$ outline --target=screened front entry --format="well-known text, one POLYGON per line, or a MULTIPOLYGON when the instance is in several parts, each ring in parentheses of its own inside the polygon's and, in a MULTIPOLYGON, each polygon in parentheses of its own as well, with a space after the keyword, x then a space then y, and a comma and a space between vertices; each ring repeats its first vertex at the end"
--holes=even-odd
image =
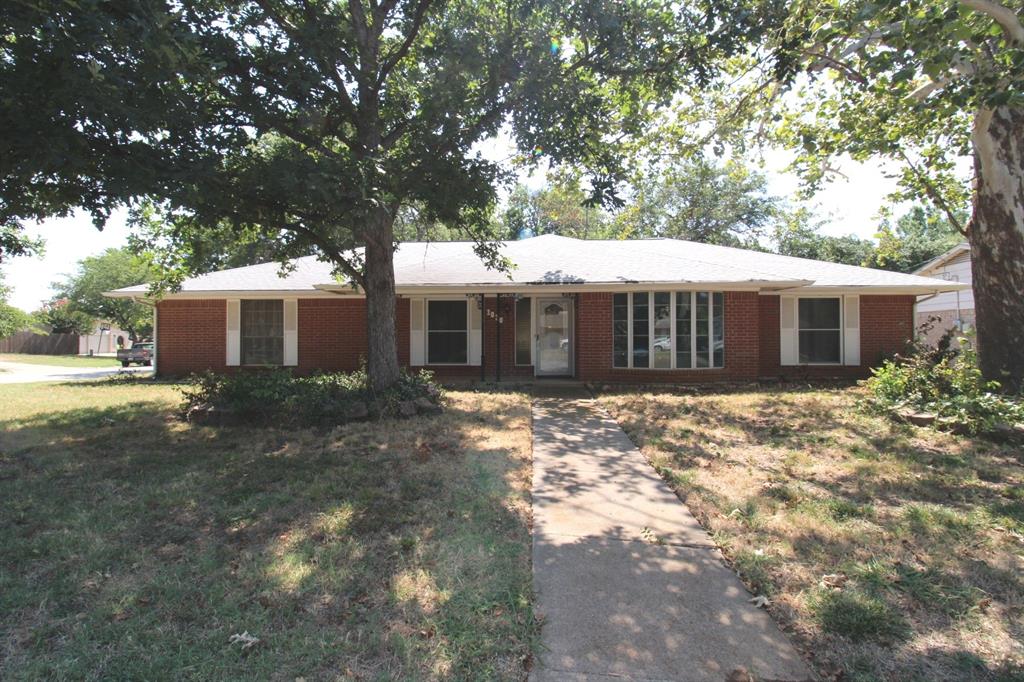
POLYGON ((571 355, 572 347, 572 299, 558 299, 538 299, 537 304, 536 340, 537 346, 536 351, 537 355, 535 373, 542 376, 566 376, 572 373, 571 355))

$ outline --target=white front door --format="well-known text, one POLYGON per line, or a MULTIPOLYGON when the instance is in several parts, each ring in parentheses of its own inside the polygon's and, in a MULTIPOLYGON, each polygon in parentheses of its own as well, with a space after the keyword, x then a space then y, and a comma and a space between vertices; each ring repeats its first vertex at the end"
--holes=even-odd
POLYGON ((556 375, 567 376, 572 374, 572 300, 567 298, 537 299, 536 350, 537 356, 536 375, 556 375))

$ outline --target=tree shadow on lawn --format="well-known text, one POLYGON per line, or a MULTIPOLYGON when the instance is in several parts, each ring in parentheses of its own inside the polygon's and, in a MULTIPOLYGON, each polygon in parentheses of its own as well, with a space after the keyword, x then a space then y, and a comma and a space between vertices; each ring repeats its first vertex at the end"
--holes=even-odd
MULTIPOLYGON (((864 623, 826 622, 802 633, 806 649, 814 652, 822 670, 841 669, 854 679, 930 679, 939 679, 1013 679, 1021 675, 1019 642, 1024 636, 1021 618, 1024 595, 1023 565, 1014 561, 1010 531, 1022 532, 1024 504, 1011 491, 1021 476, 1019 449, 978 439, 937 435, 931 443, 928 432, 880 420, 847 418, 829 398, 804 400, 757 391, 748 405, 721 405, 704 395, 661 404, 636 397, 621 408, 618 420, 639 444, 652 447, 651 457, 665 464, 662 473, 720 542, 725 543, 732 564, 755 590, 791 602, 775 612, 784 621, 821 618, 789 600, 822 592, 817 583, 825 573, 845 573, 851 581, 842 589, 864 597, 864 623), (844 627, 882 633, 886 622, 898 625, 903 612, 909 615, 914 631, 886 643, 845 640, 844 627), (736 477, 732 495, 704 484, 701 477, 736 477), (921 643, 944 640, 945 647, 932 647, 929 656, 917 656, 921 643), (983 641, 991 635, 991 642, 957 649, 958 638, 983 641), (1013 651, 1018 663, 998 663, 1003 654, 1013 651), (999 653, 984 660, 978 654, 990 645, 999 653), (825 429, 814 432, 800 424, 823 424, 825 429), (914 646, 900 644, 911 634, 914 646)), ((857 605, 842 603, 833 610, 844 614, 857 605)))
POLYGON ((531 611, 528 526, 515 480, 528 475, 529 464, 514 442, 480 442, 478 431, 513 431, 527 424, 521 407, 511 403, 480 414, 458 402, 446 415, 344 426, 331 432, 244 428, 189 427, 173 418, 165 404, 144 403, 48 412, 23 419, 4 433, 0 495, 7 500, 0 511, 0 610, 7 614, 0 628, 0 677, 204 677, 426 679, 458 676, 521 680, 539 628, 531 611), (230 635, 247 632, 260 640, 250 648, 229 644, 230 635))

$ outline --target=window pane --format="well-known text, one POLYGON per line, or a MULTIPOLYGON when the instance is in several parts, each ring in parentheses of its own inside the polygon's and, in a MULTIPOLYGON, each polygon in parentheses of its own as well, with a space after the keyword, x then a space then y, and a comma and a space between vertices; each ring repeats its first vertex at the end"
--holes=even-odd
POLYGON ((468 334, 465 330, 460 332, 440 331, 428 331, 428 364, 465 364, 468 359, 468 334))
POLYGON ((428 302, 428 318, 427 325, 428 331, 467 331, 468 327, 467 320, 467 302, 463 300, 433 300, 428 302))
POLYGON ((464 300, 428 300, 427 317, 427 364, 465 364, 468 360, 468 303, 464 300))
POLYGON ((838 363, 840 359, 840 332, 836 330, 824 330, 808 331, 800 330, 799 335, 799 362, 804 363, 838 363))
POLYGON ((649 339, 649 310, 648 301, 649 297, 647 293, 633 293, 633 367, 645 368, 650 366, 649 339))
POLYGON ((658 368, 670 368, 672 351, 671 331, 671 292, 654 292, 654 328, 653 351, 653 367, 658 368))
POLYGON ((713 293, 713 300, 712 338, 713 360, 713 367, 724 367, 724 295, 721 293, 713 293))
POLYGON ((628 294, 614 294, 613 299, 613 367, 628 367, 628 294))
POLYGON ((246 365, 283 365, 283 300, 241 300, 240 308, 241 364, 246 365))
POLYGON ((515 321, 516 339, 516 357, 515 361, 517 365, 530 365, 532 340, 531 327, 531 300, 528 296, 516 301, 516 317, 515 321))
POLYGON ((692 292, 676 292, 676 368, 688 368, 692 367, 691 356, 691 309, 692 292))
POLYGON ((695 331, 696 341, 696 367, 701 368, 709 367, 711 362, 709 332, 710 334, 709 306, 710 301, 709 292, 696 292, 695 298, 696 302, 696 327, 695 331))
POLYGON ((840 329, 840 307, 838 298, 800 298, 799 303, 799 329, 840 329))

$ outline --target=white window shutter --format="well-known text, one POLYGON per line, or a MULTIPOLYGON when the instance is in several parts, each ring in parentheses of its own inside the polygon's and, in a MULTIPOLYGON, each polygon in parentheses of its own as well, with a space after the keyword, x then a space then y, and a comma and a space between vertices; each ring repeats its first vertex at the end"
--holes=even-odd
POLYGON ((298 303, 297 299, 284 299, 283 304, 284 326, 283 351, 283 366, 298 366, 298 303))
POLYGON ((480 366, 482 359, 482 312, 475 298, 468 298, 467 303, 469 310, 469 318, 470 322, 469 329, 469 365, 480 366))
POLYGON ((229 299, 226 301, 227 307, 226 334, 226 366, 238 366, 240 362, 240 299, 229 299))
POLYGON ((410 366, 421 366, 425 364, 425 325, 424 321, 425 311, 425 303, 423 298, 410 298, 410 366))
POLYGON ((844 297, 843 333, 844 337, 844 364, 854 366, 861 365, 860 348, 860 308, 859 295, 849 295, 844 297))
POLYGON ((780 296, 780 364, 784 366, 790 366, 799 364, 798 304, 795 296, 780 296))

